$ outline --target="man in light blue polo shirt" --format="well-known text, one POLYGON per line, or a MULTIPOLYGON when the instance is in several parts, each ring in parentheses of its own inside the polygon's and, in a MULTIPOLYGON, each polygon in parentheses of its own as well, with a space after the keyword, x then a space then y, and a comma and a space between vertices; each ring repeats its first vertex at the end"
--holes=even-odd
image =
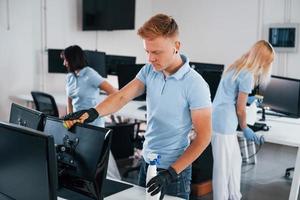
POLYGON ((160 199, 163 199, 164 193, 189 200, 191 173, 191 164, 204 150, 210 142, 211 134, 211 104, 209 88, 207 84, 199 74, 189 67, 189 61, 186 56, 179 54, 180 45, 178 27, 176 22, 172 17, 162 14, 158 14, 149 19, 138 31, 138 34, 142 39, 149 63, 145 65, 132 81, 118 92, 110 96, 105 100, 94 108, 78 112, 66 118, 66 124, 71 127, 77 118, 83 123, 89 122, 95 119, 98 115, 103 116, 113 113, 122 108, 127 103, 134 98, 146 92, 147 110, 147 127, 143 149, 143 156, 144 160, 141 167, 139 178, 139 185, 148 187, 148 192, 154 195, 161 191, 160 199), (146 184, 146 172, 149 162, 148 153, 155 153, 160 155, 161 159, 158 168, 158 174, 146 184), (196 135, 192 143, 189 142, 188 134, 191 130, 193 125, 196 135))

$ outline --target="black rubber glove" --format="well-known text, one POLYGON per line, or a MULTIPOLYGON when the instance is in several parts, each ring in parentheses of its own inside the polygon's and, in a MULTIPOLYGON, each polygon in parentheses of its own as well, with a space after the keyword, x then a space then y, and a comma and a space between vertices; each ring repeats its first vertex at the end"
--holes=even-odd
POLYGON ((78 111, 73 113, 69 113, 69 114, 63 117, 63 120, 74 120, 78 119, 85 113, 87 113, 89 115, 87 119, 83 122, 86 123, 88 123, 93 122, 97 117, 98 119, 99 114, 95 108, 91 108, 89 109, 84 110, 80 110, 78 111))
POLYGON ((160 199, 161 200, 164 198, 166 187, 169 184, 177 178, 177 174, 175 170, 171 167, 170 166, 167 170, 159 171, 157 175, 150 180, 147 184, 146 187, 150 189, 147 190, 147 192, 152 194, 150 195, 153 196, 160 192, 161 192, 160 199))

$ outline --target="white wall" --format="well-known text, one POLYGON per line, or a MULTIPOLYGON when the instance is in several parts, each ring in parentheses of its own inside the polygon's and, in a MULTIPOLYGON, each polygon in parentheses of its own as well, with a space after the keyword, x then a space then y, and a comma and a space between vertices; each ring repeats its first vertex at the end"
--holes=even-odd
MULTIPOLYGON (((0 0, 0 68, 1 72, 0 85, 1 96, 0 101, 0 120, 7 120, 10 106, 9 96, 24 93, 28 94, 32 90, 42 90, 48 92, 64 92, 64 74, 47 74, 47 48, 64 48, 75 43, 86 49, 96 49, 112 54, 120 54, 137 56, 137 62, 141 63, 145 62, 145 55, 141 41, 136 34, 136 30, 120 31, 81 31, 81 10, 82 0, 0 0)), ((229 0, 224 1, 220 0, 166 0, 162 1, 152 0, 136 0, 136 28, 140 27, 146 19, 159 12, 163 12, 173 16, 179 22, 182 44, 182 52, 186 53, 192 61, 219 63, 230 64, 243 53, 257 40, 265 37, 265 27, 270 23, 293 22, 300 23, 300 0, 253 0, 249 1, 229 0)), ((279 54, 274 64, 274 74, 282 75, 295 78, 300 78, 300 49, 297 53, 279 54)))
POLYGON ((30 92, 32 88, 36 88, 39 82, 39 77, 38 75, 40 62, 39 49, 41 49, 41 28, 40 11, 41 4, 40 0, 31 0, 30 2, 13 0, 8 1, 9 3, 9 8, 7 11, 7 1, 3 0, 0 0, 0 11, 1 15, 0 28, 0 86, 0 90, 1 94, 0 99, 0 116, 1 120, 7 120, 10 106, 9 100, 8 99, 10 95, 30 92))

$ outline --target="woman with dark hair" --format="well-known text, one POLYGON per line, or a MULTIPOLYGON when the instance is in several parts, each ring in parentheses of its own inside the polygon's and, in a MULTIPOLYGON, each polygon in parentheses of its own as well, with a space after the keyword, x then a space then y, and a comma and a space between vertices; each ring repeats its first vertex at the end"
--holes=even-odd
MULTIPOLYGON (((100 101, 100 89, 104 91, 109 95, 117 91, 114 87, 110 84, 100 75, 93 69, 89 67, 83 50, 77 45, 67 47, 62 53, 61 56, 64 61, 62 61, 68 72, 66 79, 66 90, 68 98, 67 107, 67 113, 69 113, 80 110, 85 109, 96 106, 100 101)), ((91 123, 93 125, 104 127, 104 118, 99 117, 97 120, 91 123)))
MULTIPOLYGON (((93 69, 89 67, 83 50, 77 45, 67 47, 61 54, 61 58, 63 59, 63 64, 66 68, 68 72, 66 79, 66 91, 68 99, 67 106, 67 113, 70 113, 95 106, 101 101, 100 96, 100 89, 104 91, 109 95, 117 91, 114 87, 110 84, 100 75, 93 69)), ((112 178, 121 179, 115 160, 111 152, 110 153, 107 175, 112 178)), ((90 124, 104 128, 105 122, 104 118, 98 117, 95 121, 90 124)))

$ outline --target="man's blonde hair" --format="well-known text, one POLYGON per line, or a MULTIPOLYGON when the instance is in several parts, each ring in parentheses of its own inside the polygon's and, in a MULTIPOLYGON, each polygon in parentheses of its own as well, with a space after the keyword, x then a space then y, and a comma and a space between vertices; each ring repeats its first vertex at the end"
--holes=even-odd
POLYGON ((141 38, 146 39, 153 39, 159 37, 171 37, 178 36, 179 33, 178 26, 175 20, 170 16, 163 14, 157 14, 152 17, 147 21, 143 24, 143 26, 139 28, 137 33, 141 38))
POLYGON ((237 70, 236 71, 233 77, 233 80, 235 80, 241 71, 243 69, 247 69, 253 73, 254 77, 254 83, 255 85, 259 84, 263 84, 267 83, 270 77, 270 75, 272 67, 272 63, 274 59, 275 55, 275 52, 271 44, 264 40, 259 40, 261 41, 256 42, 249 51, 237 60, 232 64, 225 70, 224 74, 229 71, 233 69, 237 70))

